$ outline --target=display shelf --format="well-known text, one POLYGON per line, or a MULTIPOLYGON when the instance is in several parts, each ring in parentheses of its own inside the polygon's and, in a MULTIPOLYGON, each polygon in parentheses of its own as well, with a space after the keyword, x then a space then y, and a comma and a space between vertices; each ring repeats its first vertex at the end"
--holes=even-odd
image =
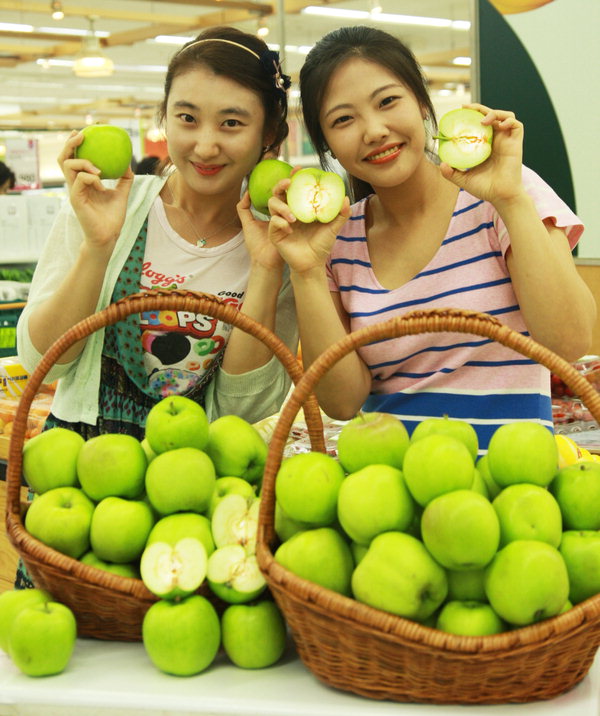
POLYGON ((80 638, 67 670, 58 676, 36 679, 22 675, 5 654, 0 651, 0 714, 27 716, 98 716, 105 713, 114 716, 189 716, 194 713, 215 716, 394 716, 464 716, 466 712, 484 716, 597 716, 600 712, 600 658, 596 660, 587 676, 571 691, 552 700, 532 703, 466 707, 459 705, 406 704, 372 700, 330 688, 319 682, 294 654, 293 650, 275 667, 252 671, 232 666, 222 654, 209 669, 199 675, 185 678, 166 675, 158 671, 150 662, 141 643, 107 642, 80 638))

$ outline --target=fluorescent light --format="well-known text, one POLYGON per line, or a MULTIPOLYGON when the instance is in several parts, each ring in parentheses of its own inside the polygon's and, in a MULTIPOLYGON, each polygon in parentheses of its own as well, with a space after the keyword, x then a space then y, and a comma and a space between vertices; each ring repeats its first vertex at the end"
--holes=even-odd
POLYGON ((114 71, 114 64, 111 59, 103 55, 86 55, 76 59, 72 67, 74 72, 78 77, 93 78, 111 76, 114 71))
MULTIPOLYGON (((68 36, 73 36, 81 38, 91 34, 88 30, 83 30, 74 28, 52 27, 36 27, 35 32, 56 34, 68 36)), ((94 33, 96 37, 107 37, 111 34, 106 31, 98 31, 94 33)))
POLYGON ((187 43, 194 38, 187 36, 163 35, 157 35, 156 37, 152 38, 151 42, 162 44, 166 44, 181 45, 187 43))
POLYGON ((21 24, 13 23, 0 23, 0 30, 4 31, 13 32, 33 32, 34 28, 32 25, 21 24))
POLYGON ((374 22, 379 22, 406 25, 412 25, 443 28, 449 28, 459 30, 466 30, 470 29, 470 21, 456 21, 446 18, 440 18, 420 16, 404 15, 392 13, 375 12, 371 13, 366 11, 354 10, 324 6, 307 6, 300 13, 305 14, 336 18, 343 18, 361 20, 371 19, 374 22))
POLYGON ((459 66, 470 66, 471 64, 471 57, 463 56, 458 56, 453 58, 452 63, 453 64, 459 66))

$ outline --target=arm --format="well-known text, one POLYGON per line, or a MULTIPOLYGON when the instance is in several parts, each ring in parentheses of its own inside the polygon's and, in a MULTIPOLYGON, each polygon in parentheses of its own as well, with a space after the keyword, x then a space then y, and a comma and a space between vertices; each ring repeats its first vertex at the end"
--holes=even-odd
MULTIPOLYGON (((306 368, 327 348, 350 332, 349 320, 341 304, 339 294, 330 292, 326 272, 326 263, 338 233, 350 215, 349 203, 347 199, 339 216, 328 224, 302 224, 296 221, 283 200, 284 193, 290 180, 285 180, 279 184, 269 206, 272 217, 269 226, 269 236, 289 266, 295 297, 303 361, 306 368)), ((371 379, 368 369, 355 351, 337 363, 319 382, 316 392, 321 407, 330 417, 338 419, 351 419, 360 408, 370 391, 371 379)))
POLYGON ((448 179, 476 196, 493 204, 509 234, 511 244, 507 256, 507 263, 514 289, 531 336, 536 340, 568 360, 576 360, 589 349, 597 309, 592 294, 577 272, 565 232, 548 219, 543 221, 538 214, 534 202, 526 192, 522 179, 522 159, 523 125, 509 112, 490 109, 481 105, 468 105, 486 114, 483 123, 494 126, 493 152, 486 162, 466 172, 454 171, 447 165, 441 164, 442 174, 448 179))
MULTIPOLYGON (((73 159, 74 148, 84 139, 81 133, 73 133, 66 143, 58 160, 62 168, 69 191, 70 201, 81 230, 81 241, 73 258, 73 262, 58 279, 52 290, 33 306, 28 315, 28 331, 31 342, 38 353, 44 353, 56 339, 76 323, 95 311, 103 284, 107 266, 124 222, 128 196, 133 178, 131 170, 117 182, 114 188, 108 188, 99 179, 99 171, 87 160, 73 159)), ((61 363, 67 363, 73 360, 80 354, 85 342, 81 341, 62 356, 61 363)))

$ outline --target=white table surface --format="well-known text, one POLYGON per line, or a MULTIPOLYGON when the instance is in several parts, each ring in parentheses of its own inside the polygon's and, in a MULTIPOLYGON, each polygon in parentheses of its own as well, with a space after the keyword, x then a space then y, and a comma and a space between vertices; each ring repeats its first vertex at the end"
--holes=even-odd
POLYGON ((31 678, 21 674, 6 655, 0 651, 0 716, 114 716, 190 716, 195 713, 210 716, 381 716, 463 716, 473 714, 494 716, 600 716, 600 652, 587 676, 573 690, 550 701, 522 704, 479 706, 408 704, 375 701, 327 687, 317 680, 292 652, 274 667, 253 671, 240 669, 232 665, 221 654, 208 670, 194 677, 174 677, 159 672, 149 660, 141 643, 107 642, 80 638, 68 668, 60 675, 42 678, 31 678))

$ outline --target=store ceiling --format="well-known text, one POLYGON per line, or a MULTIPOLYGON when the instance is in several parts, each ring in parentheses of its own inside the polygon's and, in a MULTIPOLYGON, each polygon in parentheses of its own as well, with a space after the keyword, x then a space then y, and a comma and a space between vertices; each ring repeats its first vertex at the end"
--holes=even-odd
MULTIPOLYGON (((310 4, 369 12, 375 0, 334 0, 324 4, 307 0, 88 0, 62 0, 63 20, 51 19, 51 0, 0 0, 0 129, 36 129, 80 127, 88 121, 107 121, 137 116, 151 123, 161 96, 165 67, 179 45, 156 42, 155 37, 166 35, 192 38, 206 26, 227 24, 255 33, 261 21, 271 30, 265 40, 271 45, 280 45, 283 32, 286 49, 284 70, 296 78, 306 50, 327 32, 339 26, 359 22, 380 27, 402 38, 412 49, 423 65, 433 91, 448 91, 457 86, 462 90, 469 84, 470 68, 453 65, 455 56, 470 56, 470 34, 468 30, 405 24, 390 24, 368 18, 360 21, 308 15, 300 11, 310 4), (82 50, 81 37, 61 34, 66 28, 89 33, 91 17, 104 54, 114 61, 114 75, 105 78, 85 79, 76 77, 70 65, 82 50), (281 5, 285 10, 283 16, 277 13, 281 5), (9 25, 26 25, 21 30, 9 25)), ((470 21, 471 0, 381 0, 383 13, 470 21)))

